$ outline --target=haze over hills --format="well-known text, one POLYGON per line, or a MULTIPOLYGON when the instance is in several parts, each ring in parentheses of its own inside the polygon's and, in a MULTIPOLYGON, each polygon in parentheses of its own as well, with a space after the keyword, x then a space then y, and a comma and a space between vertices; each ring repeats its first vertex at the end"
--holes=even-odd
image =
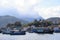
POLYGON ((30 10, 26 13, 18 12, 16 9, 12 8, 11 9, 9 8, 5 9, 0 9, 0 13, 2 13, 0 15, 3 16, 4 15, 8 15, 13 16, 19 19, 25 20, 29 22, 33 21, 35 19, 43 19, 38 13, 31 10, 30 10))
POLYGON ((23 14, 25 13, 19 13, 15 10, 14 9, 12 10, 6 10, 2 9, 5 11, 1 11, 0 9, 1 16, 0 17, 0 26, 4 26, 9 23, 13 23, 17 21, 21 21, 23 23, 28 23, 34 21, 35 19, 39 20, 37 19, 44 19, 38 15, 40 14, 33 12, 23 14))
POLYGON ((20 19, 13 16, 5 15, 7 16, 0 16, 0 27, 4 27, 5 26, 9 23, 16 23, 14 22, 19 21, 23 23, 24 24, 25 22, 25 24, 30 22, 27 22, 32 19, 30 19, 27 21, 22 19, 23 18, 20 19))
POLYGON ((38 19, 36 20, 41 19, 43 19, 39 14, 30 10, 26 13, 19 12, 15 9, 13 8, 9 8, 3 9, 5 8, 2 9, 1 7, 0 11, 1 15, 0 13, 0 25, 1 27, 4 26, 9 23, 13 23, 17 21, 20 21, 25 24, 26 23, 32 22, 33 20, 38 19))

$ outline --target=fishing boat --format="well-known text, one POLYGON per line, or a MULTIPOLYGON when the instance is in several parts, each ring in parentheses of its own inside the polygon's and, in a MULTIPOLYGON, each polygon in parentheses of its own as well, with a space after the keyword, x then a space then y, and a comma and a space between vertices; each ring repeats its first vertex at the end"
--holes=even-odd
POLYGON ((38 28, 40 29, 35 29, 34 32, 39 34, 42 33, 43 34, 44 33, 44 29, 42 28, 38 28))
POLYGON ((10 34, 11 33, 11 29, 9 27, 7 28, 2 28, 1 33, 6 34, 10 34))
POLYGON ((12 32, 8 29, 6 29, 1 31, 3 32, 1 33, 6 34, 10 34, 12 32))
POLYGON ((25 35, 26 34, 25 31, 21 31, 21 30, 14 29, 13 31, 12 29, 10 35, 25 35))

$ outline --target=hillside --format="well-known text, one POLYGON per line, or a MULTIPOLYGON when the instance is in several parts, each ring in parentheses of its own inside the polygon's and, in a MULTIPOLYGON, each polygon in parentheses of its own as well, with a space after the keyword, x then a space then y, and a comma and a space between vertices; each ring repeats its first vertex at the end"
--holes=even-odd
POLYGON ((54 23, 55 24, 59 24, 60 22, 60 18, 58 17, 51 17, 53 18, 48 18, 47 21, 50 21, 54 23))
POLYGON ((12 16, 7 15, 5 16, 0 16, 0 27, 4 27, 5 26, 9 23, 15 23, 17 21, 21 21, 22 23, 26 23, 27 21, 20 19, 17 18, 12 16))

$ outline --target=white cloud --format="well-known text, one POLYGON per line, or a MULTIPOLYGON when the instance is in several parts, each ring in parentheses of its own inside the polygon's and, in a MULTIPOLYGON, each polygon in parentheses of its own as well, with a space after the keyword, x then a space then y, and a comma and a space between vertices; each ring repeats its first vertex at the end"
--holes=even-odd
POLYGON ((24 1, 26 5, 27 6, 31 6, 37 4, 39 0, 26 0, 24 1))
MULTIPOLYGON (((19 13, 19 15, 24 15, 31 16, 36 15, 34 16, 38 15, 33 9, 36 5, 37 4, 42 1, 40 0, 0 0, 0 8, 4 9, 15 8, 19 13)), ((4 11, 4 10, 3 9, 3 11, 4 11)), ((3 12, 3 14, 4 14, 4 13, 3 12)))
POLYGON ((8 5, 8 1, 5 0, 3 1, 4 0, 0 1, 0 6, 2 6, 3 7, 8 5))
POLYGON ((57 6, 45 8, 46 6, 42 8, 42 4, 40 2, 44 1, 42 0, 0 0, 0 9, 2 7, 3 8, 7 8, 11 7, 16 8, 18 12, 24 12, 26 14, 27 11, 28 13, 31 9, 33 12, 38 12, 40 16, 44 17, 45 19, 51 17, 60 17, 60 6, 57 6), (40 7, 40 5, 41 5, 41 6, 40 7))
POLYGON ((42 8, 35 7, 34 10, 37 11, 40 15, 41 16, 45 18, 46 19, 50 17, 60 17, 60 6, 55 6, 57 7, 54 7, 42 8))
POLYGON ((13 7, 17 9, 18 11, 23 12, 27 12, 25 11, 29 10, 29 8, 30 8, 34 5, 38 3, 40 0, 0 0, 0 7, 6 8, 13 7))

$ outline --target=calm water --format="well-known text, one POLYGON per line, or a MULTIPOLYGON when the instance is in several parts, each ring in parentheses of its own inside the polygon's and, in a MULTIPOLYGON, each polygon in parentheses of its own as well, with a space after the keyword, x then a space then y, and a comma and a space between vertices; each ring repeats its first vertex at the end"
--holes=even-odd
POLYGON ((15 36, 11 35, 13 36, 9 35, 6 35, 0 34, 0 40, 60 40, 60 33, 55 34, 57 33, 51 34, 38 34, 32 33, 28 33, 25 35, 13 35, 15 36))

